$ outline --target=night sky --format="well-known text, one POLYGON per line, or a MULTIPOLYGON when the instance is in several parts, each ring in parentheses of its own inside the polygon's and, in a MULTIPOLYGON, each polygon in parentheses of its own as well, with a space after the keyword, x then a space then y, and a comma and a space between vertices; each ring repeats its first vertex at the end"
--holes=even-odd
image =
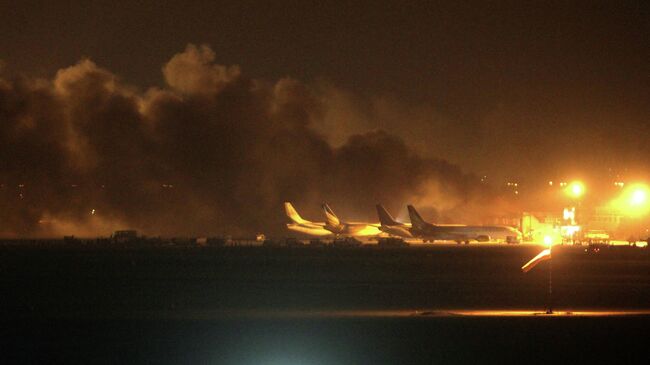
POLYGON ((362 2, 335 4, 320 2, 132 2, 24 2, 0 5, 0 157, 4 204, 17 208, 1 215, 0 234, 19 236, 76 230, 93 233, 127 225, 162 234, 235 231, 243 233, 276 229, 281 201, 292 200, 307 208, 327 199, 346 213, 368 216, 377 200, 395 209, 409 202, 457 212, 483 202, 473 198, 487 196, 477 178, 486 174, 494 186, 513 179, 529 186, 550 180, 580 178, 590 181, 649 177, 650 133, 650 7, 647 2, 488 2, 362 2), (57 221, 56 228, 42 229, 42 221, 57 221), (24 195, 17 199, 17 184, 26 184, 24 195), (88 217, 89 209, 97 209, 99 217, 88 217), (71 192, 71 184, 86 190, 71 192))

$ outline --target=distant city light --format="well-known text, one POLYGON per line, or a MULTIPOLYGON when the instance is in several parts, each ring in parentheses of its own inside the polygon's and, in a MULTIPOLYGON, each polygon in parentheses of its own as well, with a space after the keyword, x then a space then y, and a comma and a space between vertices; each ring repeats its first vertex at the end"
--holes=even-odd
POLYGON ((553 181, 549 181, 548 184, 549 186, 553 186, 553 181))

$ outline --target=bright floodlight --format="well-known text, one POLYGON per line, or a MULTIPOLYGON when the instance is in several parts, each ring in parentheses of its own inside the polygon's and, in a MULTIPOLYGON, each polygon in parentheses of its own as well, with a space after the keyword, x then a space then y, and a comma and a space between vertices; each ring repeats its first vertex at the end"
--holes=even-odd
POLYGON ((585 187, 583 183, 579 181, 574 181, 567 187, 566 192, 569 195, 574 198, 579 198, 583 195, 585 191, 585 187))
POLYGON ((650 213, 650 188, 646 184, 639 183, 631 185, 624 190, 619 198, 612 201, 612 206, 618 209, 627 216, 634 217, 640 217, 650 213))
POLYGON ((636 188, 632 193, 630 200, 630 204, 634 206, 636 206, 643 205, 647 200, 647 194, 645 190, 641 188, 636 188))
POLYGON ((553 243, 553 240, 551 236, 550 235, 546 235, 543 240, 545 245, 548 247, 551 247, 553 243))

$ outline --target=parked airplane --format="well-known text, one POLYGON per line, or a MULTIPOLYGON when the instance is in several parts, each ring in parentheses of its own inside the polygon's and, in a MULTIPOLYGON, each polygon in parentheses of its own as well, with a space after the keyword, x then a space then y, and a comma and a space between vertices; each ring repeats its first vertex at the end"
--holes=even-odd
POLYGON ((328 236, 360 237, 377 236, 383 234, 379 228, 379 224, 350 222, 341 222, 328 205, 323 203, 323 207, 326 217, 326 222, 313 222, 302 218, 290 202, 285 202, 284 205, 286 214, 292 222, 287 224, 287 229, 297 232, 303 233, 308 235, 321 237, 328 236))
MULTIPOLYGON (((380 203, 376 205, 378 215, 380 222, 380 230, 390 235, 399 237, 408 238, 412 238, 417 236, 413 234, 412 223, 406 223, 395 220, 392 216, 380 203)), ((466 225, 454 224, 440 224, 437 226, 444 227, 460 227, 466 225)))
POLYGON ((483 242, 494 240, 498 240, 508 242, 519 242, 521 238, 521 233, 512 227, 504 226, 476 226, 454 225, 453 226, 432 224, 424 221, 416 210, 411 204, 407 206, 412 226, 410 232, 413 236, 421 238, 424 240, 452 240, 459 243, 464 242, 467 244, 473 240, 483 242))
POLYGON ((384 232, 390 235, 405 238, 411 238, 414 236, 411 232, 411 224, 399 222, 395 220, 385 208, 381 204, 377 204, 376 207, 380 223, 379 229, 384 232))
POLYGON ((322 206, 326 217, 325 228, 335 234, 340 235, 358 237, 377 236, 381 235, 380 224, 374 223, 350 222, 342 222, 336 215, 328 205, 325 202, 322 206))
POLYGON ((313 236, 330 236, 334 234, 325 228, 325 223, 316 222, 312 222, 304 219, 300 216, 296 210, 290 202, 285 202, 284 204, 286 215, 290 218, 291 222, 287 224, 287 228, 290 230, 302 233, 313 236))

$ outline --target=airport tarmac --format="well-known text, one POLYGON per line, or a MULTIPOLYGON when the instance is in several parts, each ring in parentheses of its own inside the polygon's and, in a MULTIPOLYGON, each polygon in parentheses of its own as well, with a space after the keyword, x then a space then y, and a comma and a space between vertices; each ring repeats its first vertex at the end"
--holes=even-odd
MULTIPOLYGON (((108 248, 104 247, 42 248, 3 247, 0 251, 0 285, 4 292, 13 294, 0 303, 1 313, 46 316, 80 312, 111 313, 176 310, 188 312, 243 309, 340 310, 433 310, 437 308, 462 310, 521 309, 544 309, 547 301, 548 263, 543 263, 528 273, 521 273, 521 266, 542 250, 538 245, 433 245, 388 249, 273 248, 259 247, 193 248, 108 248)), ((558 246, 554 248, 553 271, 554 306, 575 312, 585 309, 642 310, 650 307, 650 251, 644 248, 614 247, 593 252, 586 247, 558 246)))
MULTIPOLYGON (((527 317, 556 317, 579 318, 583 317, 596 318, 635 317, 650 321, 650 310, 614 310, 610 309, 572 310, 564 308, 554 310, 550 312, 538 308, 534 309, 492 309, 476 310, 431 308, 433 309, 359 310, 283 310, 279 309, 271 310, 258 309, 254 310, 233 310, 201 311, 197 310, 187 311, 177 310, 115 313, 102 317, 102 319, 126 319, 173 320, 202 320, 206 321, 225 320, 313 320, 336 319, 376 319, 415 318, 468 317, 516 318, 527 317)), ((93 318, 92 313, 77 312, 66 319, 93 318)))
POLYGON ((346 364, 455 364, 478 363, 575 364, 599 362, 617 363, 645 363, 647 359, 648 326, 650 322, 645 316, 556 316, 550 317, 528 316, 382 316, 314 317, 284 317, 205 319, 64 319, 0 321, 0 335, 3 363, 58 363, 62 364, 77 363, 108 364, 125 363, 178 364, 280 364, 284 365, 303 364, 313 365, 346 364))
POLYGON ((650 333, 650 253, 646 248, 618 247, 589 253, 584 247, 555 247, 553 270, 553 315, 545 315, 549 267, 547 261, 524 275, 519 267, 540 251, 540 246, 516 245, 487 246, 471 245, 437 245, 392 249, 271 248, 261 247, 189 248, 38 248, 0 247, 0 289, 4 294, 0 306, 0 337, 5 358, 17 359, 8 363, 110 363, 327 364, 463 363, 521 361, 536 363, 559 362, 552 350, 561 351, 563 360, 577 364, 594 355, 619 363, 647 358, 645 349, 650 333))

